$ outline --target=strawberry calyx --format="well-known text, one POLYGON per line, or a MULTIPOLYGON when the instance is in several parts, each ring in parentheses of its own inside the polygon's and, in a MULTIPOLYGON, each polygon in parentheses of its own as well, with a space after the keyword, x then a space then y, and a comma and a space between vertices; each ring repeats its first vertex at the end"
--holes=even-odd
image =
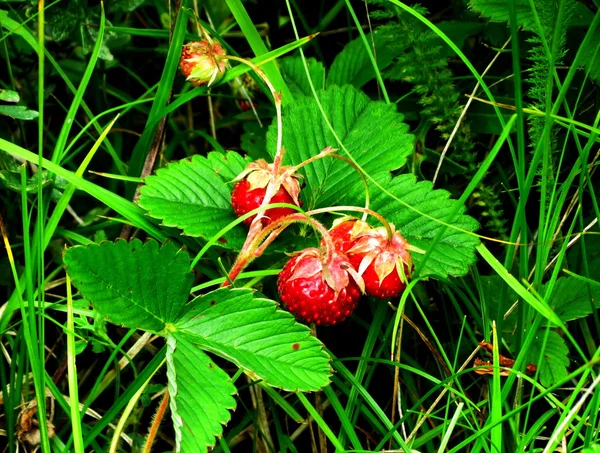
POLYGON ((385 298, 395 296, 405 288, 413 265, 411 256, 408 250, 409 245, 399 232, 395 231, 394 226, 390 224, 392 232, 392 240, 388 240, 388 231, 383 227, 375 228, 360 232, 356 237, 352 246, 346 251, 350 261, 356 268, 358 272, 365 279, 367 293, 375 297, 385 298))
POLYGON ((279 167, 279 175, 274 175, 274 164, 268 163, 263 159, 259 159, 248 164, 244 170, 235 178, 234 183, 244 179, 248 181, 249 185, 249 190, 261 189, 265 189, 269 183, 283 176, 283 180, 280 183, 293 200, 294 204, 301 206, 299 199, 300 187, 299 181, 300 175, 293 173, 291 174, 287 171, 292 167, 284 166, 279 167))

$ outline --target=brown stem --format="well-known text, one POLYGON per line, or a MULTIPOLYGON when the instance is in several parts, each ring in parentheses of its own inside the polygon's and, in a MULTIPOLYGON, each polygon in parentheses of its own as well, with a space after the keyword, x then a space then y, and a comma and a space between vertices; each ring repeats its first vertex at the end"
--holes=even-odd
POLYGON ((154 441, 158 432, 159 427, 168 406, 169 398, 169 393, 170 392, 166 391, 157 410, 154 418, 150 427, 148 435, 143 449, 143 453, 150 453, 154 441))

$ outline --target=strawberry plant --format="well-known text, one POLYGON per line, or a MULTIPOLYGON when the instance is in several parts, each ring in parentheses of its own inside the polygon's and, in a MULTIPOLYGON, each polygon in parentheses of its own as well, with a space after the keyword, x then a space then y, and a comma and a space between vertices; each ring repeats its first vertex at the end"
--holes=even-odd
POLYGON ((47 2, 11 1, 0 9, 0 56, 7 70, 0 87, 0 231, 6 252, 0 264, 0 442, 7 452, 282 452, 435 452, 596 451, 600 441, 599 357, 600 348, 597 162, 600 13, 594 1, 458 0, 450 4, 388 0, 324 2, 225 0, 136 0, 47 2))

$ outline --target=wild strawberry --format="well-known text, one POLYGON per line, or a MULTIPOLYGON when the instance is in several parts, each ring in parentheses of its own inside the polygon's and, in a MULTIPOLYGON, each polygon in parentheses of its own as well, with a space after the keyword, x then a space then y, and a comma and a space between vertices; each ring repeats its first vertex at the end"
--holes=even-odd
MULTIPOLYGON (((334 221, 333 226, 329 231, 334 246, 339 252, 346 253, 353 245, 358 235, 363 232, 370 230, 371 226, 367 222, 351 217, 343 217, 334 221)), ((325 241, 320 241, 323 246, 325 241)))
POLYGON ((207 85, 209 86, 220 79, 225 73, 227 66, 227 55, 225 51, 219 43, 205 40, 201 41, 194 41, 184 45, 180 59, 180 68, 182 72, 187 78, 186 80, 190 82, 195 86, 207 85))
MULTIPOLYGON (((267 187, 273 178, 273 164, 268 164, 263 158, 249 164, 243 172, 236 178, 237 182, 234 187, 231 194, 232 200, 232 206, 237 215, 241 216, 256 208, 260 207, 264 199, 267 187)), ((284 179, 278 191, 272 198, 270 203, 287 203, 302 206, 298 198, 300 190, 300 186, 296 176, 293 175, 284 179)), ((293 208, 273 208, 267 210, 262 220, 264 226, 277 219, 296 212, 293 208)), ((244 223, 250 225, 256 216, 252 216, 244 221, 244 223)), ((284 172, 290 167, 281 167, 280 172, 284 172)))
POLYGON ((408 243, 399 233, 394 231, 393 225, 391 225, 393 233, 391 242, 389 241, 386 229, 382 227, 364 231, 358 234, 351 248, 346 252, 350 262, 364 279, 366 293, 371 296, 384 299, 397 296, 405 289, 407 280, 412 269, 412 258, 407 249, 408 243))
POLYGON ((318 325, 333 325, 344 320, 353 312, 364 289, 363 280, 349 263, 345 255, 335 250, 330 251, 330 258, 324 257, 324 251, 316 248, 308 248, 289 260, 280 273, 278 280, 278 290, 282 301, 290 312, 308 322, 313 322, 318 325))

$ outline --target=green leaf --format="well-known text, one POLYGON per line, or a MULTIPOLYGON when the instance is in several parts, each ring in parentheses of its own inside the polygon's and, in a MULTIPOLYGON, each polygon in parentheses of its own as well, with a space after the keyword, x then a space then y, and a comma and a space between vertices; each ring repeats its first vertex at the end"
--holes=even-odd
MULTIPOLYGON (((495 22, 509 22, 510 14, 510 9, 507 5, 506 0, 471 0, 469 4, 472 9, 495 22)), ((517 25, 535 32, 536 29, 534 16, 529 4, 529 0, 515 0, 515 6, 517 21, 517 25)))
MULTIPOLYGON (((372 189, 370 208, 384 216, 389 222, 393 223, 410 244, 430 254, 423 265, 424 253, 411 252, 416 267, 420 269, 419 275, 445 278, 449 275, 458 276, 467 274, 469 266, 475 262, 475 248, 479 243, 478 236, 468 233, 476 230, 479 226, 477 221, 464 213, 466 209, 458 201, 449 198, 450 194, 444 190, 433 190, 432 182, 426 181, 417 182, 414 175, 407 174, 394 177, 387 175, 379 179, 379 183, 403 203, 399 202, 385 193, 377 189, 372 189), (440 239, 430 251, 434 239, 442 228, 446 229, 440 239), (452 226, 445 227, 440 221, 452 226), (466 231, 460 231, 454 228, 458 228, 466 231)), ((354 194, 361 194, 358 186, 354 194)))
POLYGON ((18 92, 10 90, 4 89, 0 89, 0 100, 3 101, 8 102, 12 102, 14 103, 19 102, 20 98, 18 92))
POLYGON ((132 12, 144 3, 145 0, 113 0, 110 4, 110 11, 117 11, 132 12))
POLYGON ((596 81, 600 81, 600 34, 597 30, 589 41, 585 48, 581 49, 582 55, 580 61, 582 62, 590 78, 596 81))
POLYGON ((594 308, 600 307, 600 287, 587 284, 573 277, 558 278, 549 299, 549 303, 561 320, 565 322, 584 317, 590 314, 594 308))
POLYGON ((568 349, 564 341, 557 332, 550 330, 548 333, 544 327, 538 331, 532 345, 526 361, 535 364, 538 366, 539 380, 543 386, 548 387, 563 380, 568 375, 567 368, 569 364, 568 349), (540 353, 544 345, 544 340, 547 332, 548 336, 546 343, 540 362, 540 353))
POLYGON ((0 115, 8 116, 18 120, 32 120, 38 117, 39 113, 33 110, 29 110, 26 106, 18 105, 19 106, 7 105, 0 105, 0 115))
MULTIPOLYGON (((406 157, 412 153, 414 137, 408 133, 408 126, 402 122, 403 116, 396 112, 395 105, 372 101, 363 93, 346 84, 343 88, 333 86, 318 93, 319 98, 325 113, 337 135, 353 157, 366 173, 373 175, 381 172, 399 169, 406 163, 406 157)), ((296 165, 317 154, 328 146, 338 147, 338 143, 325 122, 314 98, 300 98, 292 105, 284 109, 283 128, 283 145, 286 151, 284 159, 284 163, 296 165)), ((336 206, 353 187, 364 187, 360 175, 352 166, 338 159, 328 157, 311 162, 300 170, 305 176, 306 185, 301 194, 308 208, 336 206)), ((276 125, 272 125, 267 134, 267 148, 270 154, 274 155, 276 151, 276 125)), ((344 152, 340 149, 339 154, 345 156, 344 152)), ((359 203, 364 203, 364 195, 359 203)))
POLYGON ((237 392, 228 375, 213 362, 208 356, 182 336, 177 334, 170 334, 167 338, 167 371, 171 414, 175 431, 176 445, 176 452, 193 453, 208 452, 208 447, 215 446, 215 437, 222 434, 224 424, 230 420, 230 410, 236 407, 235 399, 231 396, 237 392))
MULTIPOLYGON (((359 36, 345 46, 343 50, 336 56, 329 70, 327 81, 327 86, 336 85, 341 86, 346 84, 350 84, 359 89, 368 82, 376 77, 375 72, 364 43, 363 39, 359 36)), ((372 48, 379 70, 381 71, 390 65, 395 57, 404 50, 402 46, 396 45, 392 46, 386 45, 394 38, 391 34, 389 30, 384 27, 380 27, 371 34, 366 34, 367 42, 375 49, 372 48)), ((398 44, 397 36, 396 38, 396 44, 398 44)))
POLYGON ((248 289, 220 289, 197 298, 190 303, 189 310, 185 317, 175 325, 176 329, 204 350, 218 355, 231 361, 243 369, 255 379, 262 379, 271 385, 290 391, 315 391, 329 384, 330 375, 329 356, 324 352, 322 343, 311 335, 307 327, 296 322, 290 313, 277 309, 277 304, 270 300, 253 297, 253 291, 248 289))
MULTIPOLYGON (((196 155, 190 160, 184 160, 169 164, 166 168, 158 170, 156 175, 146 178, 146 184, 141 190, 139 205, 149 211, 149 215, 162 220, 165 225, 181 228, 186 235, 209 239, 223 228, 236 219, 231 203, 230 194, 232 187, 230 183, 244 169, 248 162, 236 153, 230 152, 223 154, 212 152, 206 157, 196 155)), ((228 232, 225 236, 226 243, 220 244, 226 247, 237 249, 241 247, 247 234, 245 229, 238 225, 228 232)))
MULTIPOLYGON (((301 57, 297 56, 292 56, 279 60, 280 67, 283 77, 295 99, 302 96, 312 96, 312 93, 303 62, 301 57)), ((312 82, 316 91, 325 88, 325 69, 322 63, 313 58, 307 58, 306 60, 312 82)))
POLYGON ((119 240, 114 243, 106 242, 99 245, 77 246, 67 250, 64 257, 67 270, 75 285, 86 299, 93 303, 96 310, 108 318, 111 322, 124 325, 130 328, 139 328, 156 332, 162 331, 166 325, 179 319, 190 292, 194 275, 189 271, 190 261, 186 252, 178 249, 174 244, 168 243, 159 248, 159 244, 152 239, 144 243, 136 239, 130 242, 119 240))
MULTIPOLYGON (((492 275, 490 276, 480 276, 481 290, 481 300, 485 305, 489 319, 494 320, 498 320, 498 313, 504 316, 511 307, 518 299, 519 296, 513 291, 499 275, 492 275), (504 298, 500 297, 504 293, 504 298)), ((510 334, 514 331, 517 322, 516 311, 513 311, 509 316, 505 318, 502 325, 502 329, 504 333, 510 334)))

